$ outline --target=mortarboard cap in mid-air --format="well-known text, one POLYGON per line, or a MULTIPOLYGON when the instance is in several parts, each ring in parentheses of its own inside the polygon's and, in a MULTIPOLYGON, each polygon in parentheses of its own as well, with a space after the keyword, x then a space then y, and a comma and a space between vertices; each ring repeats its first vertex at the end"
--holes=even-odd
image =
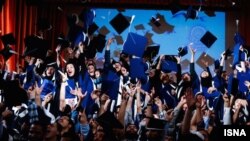
POLYGON ((101 26, 103 27, 99 28, 98 33, 105 36, 110 33, 110 30, 105 26, 101 26))
POLYGON ((98 51, 96 52, 100 52, 100 54, 103 50, 106 44, 106 37, 104 35, 100 34, 99 33, 96 37, 95 35, 91 41, 91 45, 90 48, 94 48, 98 51))
POLYGON ((47 55, 47 52, 49 48, 49 44, 47 40, 41 39, 35 36, 29 36, 25 38, 25 44, 26 48, 24 53, 23 56, 30 56, 42 59, 42 60, 46 60, 45 59, 47 55))
POLYGON ((146 65, 141 58, 132 58, 134 59, 130 59, 130 67, 131 65, 129 73, 131 78, 133 79, 137 78, 141 80, 144 80, 146 76, 145 72, 146 70, 147 65, 146 67, 146 65))
POLYGON ((180 11, 181 11, 181 8, 179 4, 176 0, 174 0, 174 1, 170 3, 169 7, 172 14, 173 15, 174 15, 180 11))
POLYGON ((177 61, 173 55, 165 55, 165 59, 163 61, 162 59, 161 66, 161 71, 165 72, 163 73, 177 72, 177 61))
POLYGON ((14 45, 16 41, 15 40, 13 33, 7 33, 9 34, 2 35, 1 38, 3 44, 6 45, 14 45))
POLYGON ((134 55, 138 57, 143 57, 144 51, 147 44, 147 38, 143 36, 139 35, 135 33, 130 32, 129 34, 128 32, 127 38, 123 46, 123 52, 130 55, 134 55))
POLYGON ((49 22, 48 19, 42 18, 40 18, 39 20, 38 18, 37 25, 38 30, 44 31, 49 30, 53 29, 52 28, 52 26, 49 22))
POLYGON ((19 54, 13 50, 12 49, 11 47, 7 46, 5 46, 3 50, 0 51, 0 55, 1 53, 3 57, 6 62, 13 54, 19 54))
POLYGON ((181 61, 181 66, 182 70, 184 70, 188 69, 190 62, 188 59, 184 59, 186 60, 181 61))
POLYGON ((196 64, 198 64, 201 68, 205 69, 203 68, 206 68, 205 62, 208 62, 208 66, 213 65, 214 64, 214 60, 210 55, 205 53, 204 51, 199 57, 196 62, 196 64))
POLYGON ((94 22, 90 25, 89 26, 87 32, 89 36, 96 32, 98 30, 99 26, 94 22))
POLYGON ((156 26, 156 27, 160 27, 161 25, 158 18, 152 17, 150 21, 152 21, 150 22, 156 26))
POLYGON ((146 47, 146 49, 144 53, 144 57, 150 57, 148 58, 152 59, 157 56, 159 52, 160 46, 159 44, 153 44, 151 45, 146 47))
POLYGON ((188 49, 186 45, 185 47, 179 47, 178 50, 178 55, 182 57, 186 55, 188 53, 188 49))
POLYGON ((214 43, 217 39, 218 38, 214 36, 211 32, 207 31, 202 37, 200 40, 206 47, 210 48, 214 43))
POLYGON ((188 10, 187 8, 186 16, 186 20, 189 19, 196 19, 198 15, 198 13, 196 9, 195 9, 191 6, 189 6, 188 10))
POLYGON ((110 22, 110 23, 114 29, 115 29, 118 34, 120 34, 126 29, 129 27, 130 23, 127 19, 122 13, 118 13, 110 22))
POLYGON ((5 95, 3 95, 4 97, 6 106, 10 107, 14 106, 18 106, 22 104, 22 103, 26 103, 28 100, 27 92, 21 87, 20 86, 19 81, 17 80, 12 80, 10 81, 5 81, 3 89, 5 93, 2 93, 5 95))
POLYGON ((145 30, 145 28, 143 24, 137 24, 139 25, 135 25, 134 28, 137 30, 145 30))
POLYGON ((159 13, 155 14, 157 15, 151 17, 149 24, 152 28, 153 31, 158 34, 163 34, 167 32, 169 33, 173 32, 174 26, 169 24, 167 20, 165 19, 164 15, 163 15, 159 13))
POLYGON ((124 43, 123 38, 123 37, 119 35, 115 35, 114 37, 117 44, 118 45, 122 45, 124 43))

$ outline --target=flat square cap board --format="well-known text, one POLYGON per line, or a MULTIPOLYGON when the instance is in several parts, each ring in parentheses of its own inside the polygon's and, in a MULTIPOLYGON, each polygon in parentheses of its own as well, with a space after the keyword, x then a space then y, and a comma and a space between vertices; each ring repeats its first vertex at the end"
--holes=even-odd
POLYGON ((120 34, 126 29, 129 27, 130 23, 127 19, 122 13, 118 13, 110 22, 110 23, 114 29, 115 29, 118 34, 120 34))
POLYGON ((138 57, 142 57, 144 53, 145 48, 147 44, 147 38, 138 34, 131 32, 129 34, 128 32, 127 38, 123 46, 123 52, 130 55, 134 55, 138 57))
POLYGON ((4 35, 3 35, 0 37, 3 44, 6 45, 14 45, 16 41, 15 40, 13 33, 9 33, 4 35))
POLYGON ((209 31, 207 31, 202 37, 200 40, 207 48, 210 48, 214 43, 217 39, 217 37, 216 37, 209 31))

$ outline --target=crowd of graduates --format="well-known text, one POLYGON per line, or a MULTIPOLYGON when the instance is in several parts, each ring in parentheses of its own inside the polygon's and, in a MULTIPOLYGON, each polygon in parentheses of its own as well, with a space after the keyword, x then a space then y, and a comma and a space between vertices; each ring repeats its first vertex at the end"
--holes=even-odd
POLYGON ((8 72, 5 68, 6 60, 1 57, 0 84, 1 93, 0 112, 0 141, 11 140, 47 141, 70 140, 75 141, 79 140, 90 141, 152 141, 156 140, 175 141, 199 140, 210 141, 217 141, 219 128, 223 125, 249 125, 249 105, 250 97, 249 93, 250 85, 249 69, 250 64, 241 41, 236 39, 234 59, 232 63, 232 73, 225 72, 225 59, 230 55, 223 51, 214 66, 209 66, 208 62, 204 61, 205 69, 198 75, 195 69, 195 56, 196 52, 191 43, 185 53, 191 53, 189 72, 182 72, 181 55, 160 55, 156 62, 145 53, 141 58, 122 52, 119 56, 119 60, 112 59, 110 47, 114 39, 110 38, 105 45, 103 64, 97 67, 96 58, 90 57, 86 49, 87 45, 82 37, 71 47, 62 48, 59 43, 54 52, 49 50, 45 59, 27 55, 24 58, 26 66, 20 66, 17 72, 8 72), (172 69, 173 65, 163 67, 170 61, 174 62, 176 68, 172 69))

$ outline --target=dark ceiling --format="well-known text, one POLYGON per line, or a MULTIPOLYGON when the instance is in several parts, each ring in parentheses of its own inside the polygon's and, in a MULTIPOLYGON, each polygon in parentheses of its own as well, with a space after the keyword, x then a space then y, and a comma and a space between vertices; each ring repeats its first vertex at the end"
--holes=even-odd
POLYGON ((169 9, 173 3, 176 5, 180 6, 181 8, 185 8, 191 5, 199 7, 201 5, 203 9, 220 10, 226 11, 227 10, 232 10, 241 8, 247 5, 247 0, 26 0, 32 2, 33 4, 44 5, 48 5, 69 6, 86 6, 108 8, 133 8, 154 9, 169 9))

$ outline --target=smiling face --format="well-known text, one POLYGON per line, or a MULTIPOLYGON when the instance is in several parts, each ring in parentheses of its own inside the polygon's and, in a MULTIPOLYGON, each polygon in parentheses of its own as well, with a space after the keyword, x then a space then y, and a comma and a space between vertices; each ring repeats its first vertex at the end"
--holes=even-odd
POLYGON ((121 67, 121 72, 123 76, 126 76, 128 73, 127 69, 125 67, 121 67))
POLYGON ((67 64, 66 69, 67 74, 69 77, 73 77, 75 73, 75 68, 73 64, 67 64))
POLYGON ((54 67, 48 67, 46 70, 46 76, 50 77, 51 76, 53 75, 55 70, 54 67))
POLYGON ((121 64, 117 62, 113 65, 113 66, 117 73, 118 72, 121 70, 121 64))
POLYGON ((95 69, 94 65, 88 65, 88 74, 89 72, 90 76, 94 76, 95 74, 95 69))
POLYGON ((57 136, 59 133, 58 129, 57 128, 57 123, 52 123, 54 124, 49 124, 47 127, 45 134, 45 139, 51 139, 57 137, 57 136))

